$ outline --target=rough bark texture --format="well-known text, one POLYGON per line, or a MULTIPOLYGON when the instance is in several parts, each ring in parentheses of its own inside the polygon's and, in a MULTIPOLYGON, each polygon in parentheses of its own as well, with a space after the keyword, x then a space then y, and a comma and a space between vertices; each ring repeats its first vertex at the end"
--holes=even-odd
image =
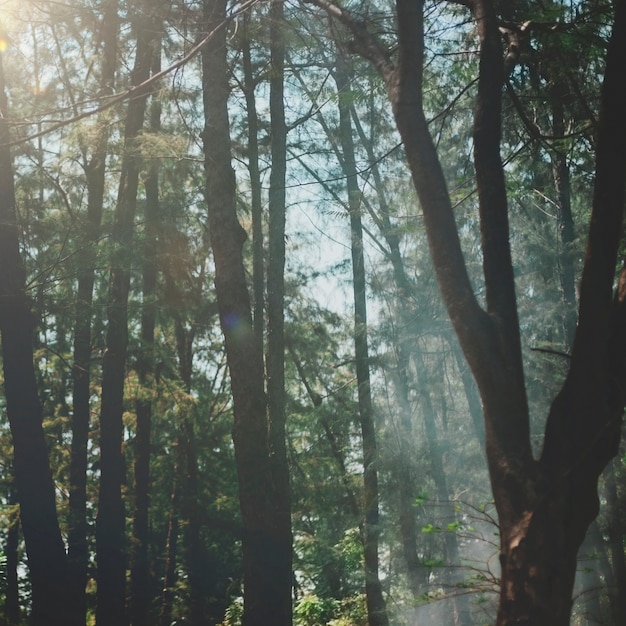
POLYGON ((276 536, 266 411, 267 403, 264 388, 264 370, 261 346, 252 328, 251 308, 243 262, 242 249, 246 236, 237 218, 235 200, 235 180, 232 168, 227 103, 229 93, 226 54, 226 34, 223 27, 226 7, 224 0, 204 0, 204 31, 213 35, 202 51, 205 124, 203 138, 207 182, 206 186, 211 244, 215 266, 215 286, 230 375, 234 415, 233 438, 238 475, 240 504, 243 524, 244 626, 252 626, 283 623, 285 596, 284 577, 275 557, 281 552, 284 538, 276 536))

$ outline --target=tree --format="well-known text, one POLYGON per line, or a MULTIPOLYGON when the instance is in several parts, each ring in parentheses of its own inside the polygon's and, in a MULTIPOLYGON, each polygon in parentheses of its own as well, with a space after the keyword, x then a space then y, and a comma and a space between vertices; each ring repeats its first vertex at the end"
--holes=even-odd
POLYGON ((274 548, 276 594, 281 596, 276 608, 275 621, 290 626, 292 622, 292 583, 293 579, 290 482, 286 438, 285 347, 285 254, 287 139, 287 125, 285 119, 285 31, 286 25, 282 0, 275 0, 271 4, 268 16, 270 23, 270 78, 271 168, 268 204, 269 218, 267 280, 267 340, 266 363, 268 410, 268 442, 273 491, 272 496, 273 534, 272 541, 274 548))
POLYGON ((233 438, 238 472, 240 505, 243 525, 244 623, 248 626, 274 623, 277 615, 289 622, 292 614, 285 604, 291 593, 286 593, 282 559, 276 559, 277 555, 284 554, 285 511, 277 509, 272 482, 262 346, 252 327, 252 315, 243 261, 242 250, 246 235, 237 218, 235 199, 235 177, 231 164, 230 128, 227 103, 229 94, 225 23, 226 7, 224 0, 205 0, 202 31, 211 36, 202 52, 204 114, 205 122, 202 136, 206 171, 206 193, 209 215, 209 230, 215 268, 215 287, 231 382, 234 415, 233 438))
POLYGON ((354 306, 354 348, 356 361, 358 408, 363 450, 363 512, 362 535, 364 553, 365 585, 369 624, 373 626, 386 626, 388 622, 386 605, 379 576, 379 538, 380 532, 378 476, 378 449, 371 392, 369 349, 367 329, 366 279, 360 197, 354 153, 351 117, 349 104, 348 73, 345 59, 339 56, 335 70, 335 79, 339 96, 339 132, 348 198, 350 224, 354 306))
POLYGON ((8 110, 2 58, 0 53, 0 224, 0 248, 2 271, 0 275, 0 329, 6 402, 13 442, 15 486, 20 507, 20 518, 25 539, 32 590, 32 613, 34 622, 41 625, 80 624, 80 618, 68 590, 66 557, 57 517, 55 492, 42 425, 43 414, 38 395, 33 358, 32 334, 35 323, 25 290, 25 271, 19 248, 19 231, 17 217, 11 153, 8 110))
MULTIPOLYGON (((595 185, 587 251, 580 292, 579 318, 568 375, 549 412, 541 455, 535 460, 531 451, 528 407, 524 382, 513 269, 511 260, 505 179, 500 153, 502 88, 505 75, 505 58, 496 9, 490 1, 477 0, 465 3, 471 9, 480 42, 480 63, 474 125, 474 161, 479 202, 486 309, 477 301, 463 258, 450 197, 423 109, 424 2, 397 1, 397 53, 395 60, 364 22, 336 5, 315 2, 350 30, 353 48, 371 61, 383 78, 424 217, 431 255, 443 299, 479 388, 484 410, 488 466, 500 524, 502 579, 497 624, 569 624, 577 552, 587 528, 598 512, 597 481, 601 470, 617 451, 623 402, 624 347, 621 279, 614 298, 612 294, 624 201, 626 163, 624 101, 619 86, 619 68, 625 62, 626 46, 620 35, 626 19, 626 3, 616 1, 613 33, 608 48, 597 133, 595 185)), ((507 50, 507 59, 516 61, 514 45, 507 50)))
MULTIPOLYGON (((84 231, 85 238, 78 260, 79 272, 76 299, 74 334, 72 437, 70 467, 70 481, 68 509, 68 556, 69 578, 73 596, 80 605, 82 614, 86 614, 86 591, 89 558, 87 512, 87 487, 88 447, 91 418, 90 397, 91 393, 92 333, 94 286, 96 279, 96 244, 100 235, 105 191, 107 152, 110 128, 105 119, 100 119, 91 155, 86 158, 85 168, 87 183, 87 204, 84 231)), ((118 0, 112 0, 106 4, 101 23, 102 42, 103 46, 101 77, 101 90, 103 97, 112 91, 115 77, 118 28, 118 0)))
MULTIPOLYGON (((126 153, 123 158, 112 237, 115 247, 110 279, 106 347, 103 363, 102 398, 100 418, 100 465, 101 471, 96 534, 98 566, 97 609, 97 622, 99 626, 118 626, 125 623, 126 576, 125 523, 125 507, 121 491, 125 478, 125 465, 122 450, 123 430, 124 386, 128 340, 128 303, 135 216, 139 178, 140 157, 137 144, 137 137, 144 123, 147 93, 129 102, 124 134, 126 153)), ((140 1, 136 6, 135 25, 137 32, 137 47, 132 80, 134 86, 140 85, 149 78, 154 56, 153 44, 159 32, 153 23, 155 9, 140 1)))

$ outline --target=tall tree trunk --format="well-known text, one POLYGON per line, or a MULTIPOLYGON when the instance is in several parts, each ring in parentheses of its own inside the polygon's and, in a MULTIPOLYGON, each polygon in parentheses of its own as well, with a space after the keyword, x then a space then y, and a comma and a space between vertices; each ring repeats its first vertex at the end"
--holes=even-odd
POLYGON ((497 625, 565 626, 569 623, 577 554, 587 528, 598 512, 597 480, 604 466, 617 453, 624 402, 623 380, 626 373, 626 270, 622 271, 617 290, 613 292, 626 189, 626 95, 623 89, 623 68, 626 63, 626 1, 614 2, 615 16, 607 54, 596 143, 596 174, 587 250, 580 290, 579 316, 569 374, 550 411, 546 426, 543 451, 537 462, 532 457, 528 408, 522 365, 520 336, 509 240, 507 198, 500 150, 502 89, 504 77, 503 49, 494 4, 488 0, 470 1, 480 41, 479 75, 474 128, 474 159, 478 192, 486 308, 479 304, 465 264, 446 183, 423 109, 424 2, 411 0, 396 0, 398 33, 397 62, 362 23, 336 5, 329 6, 324 0, 313 0, 346 25, 353 35, 352 47, 375 65, 385 82, 422 210, 430 251, 443 300, 479 388, 484 411, 488 467, 500 526, 502 579, 497 625))
MULTIPOLYGON (((72 436, 70 456, 70 478, 68 520, 68 551, 69 583, 72 595, 80 606, 81 614, 86 615, 86 590, 89 555, 87 537, 88 531, 86 515, 87 507, 87 462, 91 407, 90 370, 92 346, 92 307, 95 278, 95 245, 100 232, 105 184, 105 166, 110 125, 100 118, 92 156, 86 165, 87 193, 87 209, 84 229, 85 237, 77 264, 79 271, 76 303, 74 336, 72 436)), ((110 0, 105 3, 101 26, 101 37, 103 42, 101 91, 104 96, 112 93, 116 64, 118 17, 118 0, 110 0)))
MULTIPOLYGON (((252 233, 253 268, 253 327, 258 340, 262 346, 265 328, 264 316, 265 296, 263 214, 261 190, 261 179, 259 163, 259 140, 258 136, 259 124, 256 104, 255 89, 257 82, 253 72, 250 32, 249 33, 250 12, 246 11, 243 17, 243 30, 242 61, 244 76, 243 90, 246 101, 246 116, 248 127, 248 147, 247 154, 251 193, 252 233)), ((272 128, 272 141, 274 139, 272 128)))
POLYGON ((275 608, 277 623, 288 625, 292 624, 292 589, 293 583, 290 481, 286 445, 285 380, 284 270, 285 266, 285 254, 287 129, 285 119, 284 96, 285 45, 283 32, 285 28, 283 0, 273 0, 269 9, 271 59, 270 68, 271 167, 269 197, 269 229, 268 240, 269 252, 267 286, 267 354, 266 359, 268 410, 268 439, 273 492, 271 513, 274 518, 272 523, 275 566, 275 597, 280 599, 275 608))
POLYGON ((168 524, 166 544, 166 550, 159 622, 160 626, 171 626, 172 620, 173 598, 174 590, 176 579, 176 568, 178 556, 178 543, 180 504, 180 482, 179 475, 181 464, 180 457, 181 453, 178 445, 176 448, 176 459, 174 471, 174 478, 170 498, 170 509, 168 519, 168 524))
MULTIPOLYGON (((557 218, 561 245, 560 262, 560 276, 562 296, 565 312, 563 323, 564 329, 565 345, 571 347, 573 343, 576 325, 576 282, 574 258, 574 225, 571 204, 571 194, 570 173, 566 152, 557 144, 552 156, 552 174, 556 196, 557 218)), ((552 117, 552 129, 555 137, 565 137, 566 133, 565 122, 565 104, 568 98, 569 85, 563 78, 561 67, 552 67, 550 71, 550 101, 552 117)))
MULTIPOLYGON (((413 505, 413 490, 409 483, 409 448, 407 444, 411 437, 409 390, 410 358, 414 360, 418 378, 427 373, 422 355, 415 343, 421 333, 419 316, 415 309, 415 285, 408 276, 400 250, 400 239, 390 220, 390 213, 372 142, 365 134, 353 107, 352 116, 362 145, 367 152, 378 199, 378 211, 370 211, 387 243, 388 256, 392 266, 394 283, 398 294, 397 303, 401 328, 395 341, 398 369, 394 379, 399 402, 402 408, 401 433, 402 466, 399 479, 401 492, 405 494, 402 498, 400 514, 400 527, 412 590, 416 598, 423 593, 423 570, 417 558, 415 535, 417 531, 416 517, 413 505)), ((431 467, 437 488, 437 497, 443 502, 448 502, 449 494, 442 461, 443 453, 439 444, 432 403, 424 381, 418 380, 418 404, 424 418, 431 460, 431 467)), ((484 445, 484 437, 480 407, 473 381, 462 375, 471 416, 479 443, 484 445)), ((472 623, 467 597, 455 598, 455 621, 462 623, 472 623)), ((445 540, 448 562, 454 566, 460 564, 457 536, 447 534, 445 540)), ((452 576, 452 584, 462 582, 458 576, 452 576)), ((453 346, 458 359, 462 359, 457 347, 453 346)))
POLYGON ((379 510, 377 441, 371 395, 367 330, 366 285, 363 246, 363 232, 361 220, 360 198, 361 194, 358 185, 349 103, 350 92, 345 59, 338 57, 335 75, 339 97, 340 137, 347 188, 350 223, 354 302, 354 338, 358 391, 359 420, 361 425, 363 460, 364 501, 363 505, 364 519, 362 532, 364 551, 365 586, 369 626, 387 626, 388 620, 386 605, 379 576, 379 510))
MULTIPOLYGON (((133 549, 131 571, 131 626, 149 626, 153 623, 150 613, 150 566, 148 549, 149 544, 150 463, 152 416, 152 391, 154 384, 154 345, 157 303, 157 284, 159 260, 158 240, 159 226, 159 169, 157 160, 150 163, 144 185, 146 193, 144 235, 143 296, 140 352, 137 365, 141 397, 136 402, 136 420, 134 478, 133 549)), ((149 128, 152 133, 159 133, 161 126, 161 106, 157 96, 153 99, 150 110, 149 128)), ((155 40, 152 63, 152 75, 161 70, 161 43, 155 40)))
MULTIPOLYGON (((181 411, 177 431, 175 482, 171 498, 171 512, 168 536, 168 560, 161 615, 163 621, 171 611, 171 593, 167 591, 173 586, 175 579, 175 565, 178 542, 175 533, 181 525, 176 517, 180 515, 184 521, 182 525, 184 530, 182 546, 183 559, 189 580, 189 589, 188 618, 193 625, 202 624, 205 593, 202 576, 203 547, 200 538, 198 455, 193 412, 186 408, 181 411)), ((192 387, 193 359, 193 347, 196 335, 196 327, 194 323, 186 325, 185 317, 181 310, 181 303, 190 301, 189 294, 185 294, 171 265, 165 265, 164 270, 168 311, 174 322, 174 331, 178 361, 178 373, 185 393, 191 393, 192 387)), ((198 304, 201 299, 205 272, 201 272, 197 286, 192 286, 192 299, 198 304)), ((187 248, 181 250, 183 258, 187 256, 187 248)), ((185 238, 176 233, 175 237, 185 238)))
POLYGON ((33 333, 35 322, 25 290, 25 271, 19 249, 19 233, 16 211, 12 159, 9 147, 10 140, 9 123, 2 54, 0 54, 0 305, 0 327, 6 408, 13 440, 15 485, 20 507, 20 516, 26 547, 32 591, 32 621, 39 626, 76 625, 80 623, 74 603, 68 592, 66 556, 57 518, 55 491, 42 424, 43 414, 38 392, 33 359, 33 333))
MULTIPOLYGON (((140 161, 136 137, 143 126, 147 94, 137 97, 129 102, 124 135, 126 153, 123 159, 114 224, 110 240, 114 248, 109 288, 108 321, 103 369, 100 427, 100 485, 96 526, 96 546, 98 573, 96 621, 98 626, 124 626, 127 620, 125 608, 126 590, 125 506, 122 496, 122 486, 125 480, 125 467, 122 450, 125 370, 128 340, 128 314, 127 305, 130 288, 130 276, 140 161)), ((149 78, 153 54, 153 45, 157 32, 151 23, 150 16, 153 9, 142 2, 134 5, 137 46, 132 78, 132 85, 139 85, 149 78)))
POLYGON ((224 24, 226 5, 225 0, 204 0, 204 32, 214 34, 202 51, 203 71, 203 91, 205 122, 203 137, 210 236, 215 266, 215 285, 221 326, 223 331, 232 392, 234 417, 233 436, 239 484, 239 495, 243 526, 244 626, 282 625, 286 593, 274 582, 284 578, 275 557, 282 549, 273 526, 275 520, 269 451, 263 359, 261 346, 252 328, 251 308, 243 262, 242 249, 246 236, 237 218, 235 199, 235 179, 231 164, 230 135, 227 102, 229 96, 226 34, 224 24))

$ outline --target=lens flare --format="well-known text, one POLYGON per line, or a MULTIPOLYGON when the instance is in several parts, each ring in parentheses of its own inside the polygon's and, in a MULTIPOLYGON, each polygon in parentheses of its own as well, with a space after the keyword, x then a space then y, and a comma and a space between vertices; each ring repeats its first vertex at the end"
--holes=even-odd
POLYGON ((249 323, 239 315, 233 312, 225 314, 222 321, 225 331, 231 333, 234 338, 238 340, 242 340, 249 336, 251 332, 251 328, 249 323))

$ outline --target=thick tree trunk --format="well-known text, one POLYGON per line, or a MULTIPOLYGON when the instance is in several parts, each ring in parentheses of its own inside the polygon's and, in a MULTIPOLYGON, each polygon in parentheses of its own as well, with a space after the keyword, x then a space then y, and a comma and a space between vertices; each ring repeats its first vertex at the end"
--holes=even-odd
POLYGON ((20 516, 26 547, 32 591, 32 621, 39 626, 76 625, 80 623, 75 604, 69 594, 66 557, 57 517, 55 492, 42 425, 43 413, 39 399, 33 359, 33 331, 35 324, 25 291, 25 272, 19 249, 19 238, 16 211, 12 160, 9 147, 10 137, 2 58, 0 53, 0 315, 0 327, 6 408, 13 441, 15 486, 20 507, 20 516))
MULTIPOLYGON (((109 130, 109 125, 101 120, 92 155, 86 166, 87 192, 87 207, 84 231, 85 237, 77 264, 79 271, 76 304, 74 337, 72 437, 70 457, 70 479, 68 521, 68 552, 69 582, 72 595, 80 606, 81 614, 86 614, 86 590, 89 553, 87 542, 87 459, 91 409, 90 371, 92 347, 91 335, 93 294, 95 279, 95 245, 99 236, 103 207, 105 168, 109 130)), ((103 44, 102 82, 101 89, 104 96, 112 91, 116 65, 118 17, 118 0, 110 0, 105 5, 101 29, 103 44)))
POLYGON ((388 622, 386 604, 379 576, 379 534, 378 451, 371 394, 367 328, 366 284, 364 261, 360 192, 357 178, 349 103, 350 93, 345 59, 338 57, 335 78, 339 95, 339 131, 348 196, 350 223, 354 305, 354 339, 358 393, 359 419, 361 427, 363 454, 363 476, 364 490, 362 535, 364 551, 365 587, 369 626, 386 626, 388 622))
MULTIPOLYGON (((122 486, 125 481, 125 467, 122 449, 125 371, 128 340, 128 314, 127 305, 130 288, 130 276, 140 160, 135 141, 143 125, 147 94, 129 101, 124 135, 127 152, 122 165, 115 219, 111 240, 114 250, 109 289, 108 324, 103 369, 100 427, 100 485, 96 526, 96 548, 98 568, 97 603, 96 619, 98 626, 123 626, 126 622, 126 575, 125 508, 122 496, 122 486)), ((139 85, 149 78, 153 54, 152 46, 157 33, 150 20, 151 8, 141 3, 136 18, 137 48, 132 78, 132 85, 139 85)))
POLYGON ((466 268, 444 175, 429 131, 422 104, 424 41, 423 1, 396 0, 398 36, 397 64, 363 24, 345 11, 322 0, 313 0, 351 29, 353 48, 372 61, 385 81, 415 187, 421 203, 430 250, 442 297, 478 386, 483 403, 489 472, 500 524, 502 577, 497 625, 565 626, 569 621, 577 552, 587 528, 598 512, 597 480, 604 466, 617 451, 624 400, 626 337, 626 271, 622 272, 614 303, 612 297, 625 196, 626 156, 626 95, 623 89, 623 68, 626 63, 626 2, 614 2, 615 18, 607 57, 596 146, 596 175, 589 238, 580 291, 579 317, 569 375, 549 414, 541 459, 532 458, 508 228, 507 201, 500 153, 501 98, 504 75, 503 50, 494 5, 488 0, 469 1, 481 43, 474 135, 474 158, 479 199, 486 309, 479 306, 466 268))

